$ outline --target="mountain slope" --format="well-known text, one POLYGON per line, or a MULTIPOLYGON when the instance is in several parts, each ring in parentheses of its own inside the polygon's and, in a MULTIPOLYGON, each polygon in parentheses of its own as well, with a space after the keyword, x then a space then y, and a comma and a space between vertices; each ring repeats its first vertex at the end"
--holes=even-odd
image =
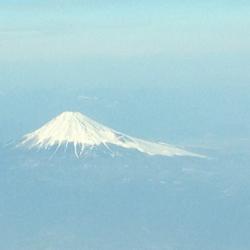
POLYGON ((160 143, 152 142, 132 137, 116 131, 103 125, 98 123, 78 112, 64 112, 37 130, 24 136, 19 146, 23 146, 29 148, 48 149, 53 147, 57 150, 62 147, 66 150, 69 145, 73 145, 75 154, 78 158, 84 153, 86 149, 90 149, 102 145, 111 151, 109 146, 113 145, 127 149, 133 149, 149 155, 176 156, 184 156, 203 157, 201 156, 164 143, 160 143))

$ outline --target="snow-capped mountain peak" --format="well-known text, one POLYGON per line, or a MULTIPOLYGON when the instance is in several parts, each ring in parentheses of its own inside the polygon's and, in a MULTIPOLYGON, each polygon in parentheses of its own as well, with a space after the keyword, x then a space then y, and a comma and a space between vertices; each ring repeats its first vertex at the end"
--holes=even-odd
POLYGON ((201 156, 164 143, 151 142, 129 136, 119 132, 100 124, 78 112, 64 112, 37 130, 24 136, 19 146, 27 147, 30 149, 34 148, 47 149, 54 147, 58 149, 64 146, 66 150, 69 145, 73 145, 76 156, 79 157, 84 153, 85 149, 93 148, 102 145, 109 149, 109 145, 113 145, 128 149, 134 149, 146 154, 151 155, 176 156, 190 156, 201 157, 201 156))

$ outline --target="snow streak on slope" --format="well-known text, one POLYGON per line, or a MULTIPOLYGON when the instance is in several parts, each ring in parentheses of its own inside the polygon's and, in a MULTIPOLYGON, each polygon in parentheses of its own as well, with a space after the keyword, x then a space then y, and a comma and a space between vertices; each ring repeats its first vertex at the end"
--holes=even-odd
POLYGON ((19 145, 28 147, 30 149, 35 148, 48 149, 56 146, 58 150, 62 145, 66 150, 69 144, 74 145, 76 157, 80 157, 85 151, 85 149, 90 149, 103 144, 108 150, 110 144, 128 149, 134 149, 146 154, 151 155, 176 156, 190 156, 201 157, 201 156, 178 148, 164 143, 159 143, 151 142, 136 138, 131 137, 102 125, 87 117, 77 112, 64 112, 49 122, 39 129, 29 134, 25 135, 23 139, 19 145))

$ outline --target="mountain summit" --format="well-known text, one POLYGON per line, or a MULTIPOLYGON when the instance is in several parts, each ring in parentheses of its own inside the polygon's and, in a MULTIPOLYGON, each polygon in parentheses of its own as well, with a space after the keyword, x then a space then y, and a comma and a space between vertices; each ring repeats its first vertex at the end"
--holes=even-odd
POLYGON ((91 149, 102 145, 111 151, 110 146, 116 146, 128 149, 133 149, 146 154, 151 155, 174 156, 186 156, 201 157, 201 156, 164 143, 151 142, 144 140, 132 137, 116 131, 103 125, 98 123, 82 114, 78 112, 64 112, 53 119, 37 130, 24 136, 19 146, 23 146, 28 148, 49 149, 56 146, 56 150, 64 146, 65 152, 69 145, 73 145, 75 154, 78 158, 84 153, 86 149, 91 149))

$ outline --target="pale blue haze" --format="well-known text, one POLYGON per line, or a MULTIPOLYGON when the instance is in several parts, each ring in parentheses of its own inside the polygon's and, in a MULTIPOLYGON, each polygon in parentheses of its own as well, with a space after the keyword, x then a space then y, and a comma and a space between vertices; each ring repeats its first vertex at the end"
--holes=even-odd
POLYGON ((0 203, 0 249, 7 250, 199 250, 250 250, 250 213, 250 109, 250 2, 245 0, 165 1, 129 1, 31 0, 0 0, 0 203), (208 160, 202 161, 190 160, 186 162, 174 159, 160 160, 154 158, 139 165, 133 157, 129 160, 130 168, 101 164, 100 170, 96 167, 83 170, 73 165, 67 168, 50 167, 38 168, 30 156, 22 162, 24 166, 19 166, 15 160, 20 156, 6 150, 25 134, 39 127, 65 110, 81 112, 106 125, 124 133, 150 140, 162 141, 187 148, 192 151, 208 155, 208 160), (132 182, 126 182, 127 174, 132 182))
POLYGON ((153 3, 146 1, 130 1, 125 3, 114 1, 101 2, 77 1, 45 1, 38 2, 24 1, 20 3, 8 1, 8 3, 0 3, 1 55, 1 61, 37 62, 42 61, 54 61, 59 62, 71 60, 80 60, 85 57, 102 56, 106 57, 127 58, 157 56, 162 55, 166 57, 173 56, 182 57, 219 55, 223 57, 237 54, 243 57, 249 54, 249 4, 245 1, 219 1, 200 2, 194 1, 157 1, 153 3))

